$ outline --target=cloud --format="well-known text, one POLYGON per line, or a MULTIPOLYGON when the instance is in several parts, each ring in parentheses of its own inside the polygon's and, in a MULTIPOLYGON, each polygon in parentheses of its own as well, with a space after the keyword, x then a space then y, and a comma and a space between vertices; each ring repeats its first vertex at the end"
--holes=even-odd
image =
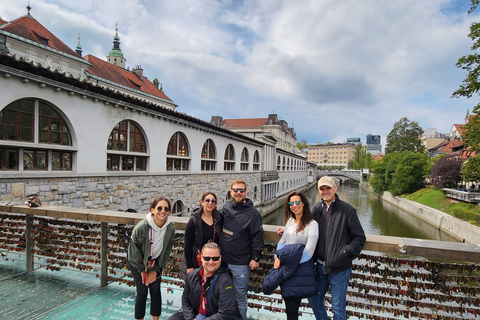
MULTIPOLYGON (((32 15, 73 49, 76 45, 79 31, 84 54, 90 53, 104 59, 110 50, 117 22, 123 51, 129 66, 142 65, 145 75, 151 79, 158 78, 168 96, 178 103, 180 111, 208 121, 213 114, 228 118, 259 118, 274 112, 295 127, 298 139, 310 142, 343 142, 349 137, 360 137, 364 141, 366 134, 381 134, 383 142, 396 121, 405 116, 418 122, 425 129, 433 127, 442 132, 448 131, 453 123, 462 123, 468 106, 475 105, 474 101, 449 98, 466 74, 454 66, 458 58, 470 53, 469 26, 479 15, 467 15, 468 3, 460 0, 366 0, 362 1, 306 0, 300 5, 295 1, 263 0, 187 0, 183 1, 123 0, 85 0, 79 3, 65 0, 38 0, 33 4, 32 15)), ((26 13, 23 3, 0 0, 0 16, 5 19, 14 19, 26 13)))

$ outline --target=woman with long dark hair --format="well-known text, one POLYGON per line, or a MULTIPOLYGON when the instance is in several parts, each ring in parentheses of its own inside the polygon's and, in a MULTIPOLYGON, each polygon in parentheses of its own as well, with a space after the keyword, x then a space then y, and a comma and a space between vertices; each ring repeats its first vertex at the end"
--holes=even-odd
POLYGON ((158 320, 161 313, 161 304, 162 306, 160 286, 162 270, 165 266, 172 250, 175 232, 175 225, 168 219, 171 209, 170 201, 166 198, 162 197, 158 197, 151 203, 150 210, 145 219, 138 223, 133 229, 130 242, 128 249, 128 264, 135 282, 136 290, 135 315, 135 319, 144 319, 145 313, 147 296, 149 291, 151 299, 150 312, 153 320, 158 320))
POLYGON ((212 241, 218 244, 220 237, 222 222, 220 213, 217 210, 217 197, 215 193, 211 192, 206 192, 201 196, 200 207, 194 210, 189 221, 185 229, 184 244, 184 253, 182 259, 180 270, 180 277, 185 280, 188 273, 190 273, 193 269, 201 266, 201 261, 199 261, 201 250, 204 244, 210 241, 212 241))
POLYGON ((298 319, 298 312, 302 298, 306 298, 313 295, 317 292, 315 277, 315 271, 313 258, 318 238, 318 223, 314 220, 307 197, 303 192, 293 191, 286 197, 284 209, 286 224, 281 238, 278 243, 274 265, 274 267, 267 275, 264 282, 264 293, 270 294, 279 285, 281 286, 282 296, 285 300, 287 320, 294 320, 298 319))

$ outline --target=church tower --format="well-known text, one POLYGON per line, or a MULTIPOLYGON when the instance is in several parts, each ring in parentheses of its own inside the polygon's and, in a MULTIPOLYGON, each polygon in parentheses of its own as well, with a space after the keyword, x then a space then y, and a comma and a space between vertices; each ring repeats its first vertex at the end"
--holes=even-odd
POLYGON ((118 35, 118 25, 116 28, 116 34, 114 38, 113 45, 112 49, 107 57, 107 61, 111 63, 124 69, 125 69, 125 62, 126 60, 123 55, 120 48, 120 39, 118 35))

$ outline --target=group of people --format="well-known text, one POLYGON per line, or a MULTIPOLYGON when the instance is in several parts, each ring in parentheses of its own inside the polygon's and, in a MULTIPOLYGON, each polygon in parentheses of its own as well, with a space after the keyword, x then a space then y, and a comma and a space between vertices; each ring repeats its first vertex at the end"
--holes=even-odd
MULTIPOLYGON (((302 298, 307 298, 317 319, 328 320, 323 298, 330 287, 334 320, 346 319, 346 296, 353 260, 363 248, 366 238, 354 208, 338 198, 335 180, 330 177, 322 177, 318 182, 318 191, 323 199, 310 209, 309 201, 303 192, 293 191, 285 198, 285 226, 278 228, 277 233, 282 236, 277 246, 274 265, 265 278, 263 289, 268 295, 280 285, 286 308, 287 319, 298 319, 298 312, 302 298)), ((220 319, 246 320, 247 308, 247 293, 249 285, 250 272, 258 267, 264 246, 262 218, 250 199, 246 198, 247 188, 245 181, 236 178, 231 184, 230 192, 231 200, 226 202, 222 209, 217 210, 217 196, 211 191, 202 195, 200 207, 193 212, 185 228, 184 253, 182 260, 180 274, 185 283, 182 299, 182 311, 171 316, 169 320, 189 320, 220 319)), ((148 290, 151 296, 150 313, 153 319, 159 319, 161 312, 160 276, 172 249, 175 230, 174 224, 168 219, 171 207, 168 199, 159 196, 152 204, 145 220, 137 224, 133 230, 128 251, 128 262, 136 286, 135 319, 144 319, 148 290)))

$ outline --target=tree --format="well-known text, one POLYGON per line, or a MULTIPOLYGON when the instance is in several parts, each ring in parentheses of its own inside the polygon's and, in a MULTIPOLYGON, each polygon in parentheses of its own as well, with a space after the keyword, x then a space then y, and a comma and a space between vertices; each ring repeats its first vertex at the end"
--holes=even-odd
POLYGON ((308 144, 306 140, 302 140, 301 142, 297 142, 296 146, 297 146, 298 149, 303 150, 303 149, 308 148, 308 144))
POLYGON ((154 78, 153 83, 152 81, 153 85, 155 85, 158 89, 159 83, 159 82, 158 78, 154 78))
POLYGON ((356 170, 360 170, 361 169, 366 168, 370 169, 372 164, 372 158, 371 154, 367 152, 366 147, 361 144, 358 144, 355 148, 354 154, 354 158, 348 162, 348 168, 356 170))
POLYGON ((411 193, 421 188, 422 188, 424 179, 428 172, 428 158, 427 154, 407 151, 396 153, 387 154, 382 160, 375 161, 372 167, 373 178, 370 180, 370 184, 376 193, 381 195, 384 191, 388 191, 395 195, 406 193, 411 193))
POLYGON ((421 137, 424 131, 423 130, 416 121, 410 121, 408 118, 404 117, 395 123, 393 128, 386 138, 387 145, 385 149, 385 154, 401 152, 405 151, 416 152, 425 152, 425 148, 421 141, 421 137))
MULTIPOLYGON (((470 31, 469 36, 473 42, 471 49, 473 53, 462 57, 457 61, 456 66, 467 71, 467 75, 460 86, 451 96, 457 98, 462 97, 471 98, 474 94, 478 94, 480 89, 480 81, 479 77, 480 71, 480 55, 476 52, 480 47, 480 22, 473 22, 470 27, 470 31)), ((465 147, 470 146, 472 151, 480 151, 480 101, 474 107, 472 111, 475 114, 465 126, 463 134, 463 139, 465 147)), ((479 4, 480 0, 471 0, 471 6, 468 12, 470 14, 474 12, 479 4)))
POLYGON ((455 187, 462 179, 460 175, 461 167, 462 169, 463 160, 458 159, 454 158, 441 157, 436 161, 431 170, 430 178, 432 183, 436 188, 455 187))
POLYGON ((467 159, 461 170, 461 175, 464 181, 473 181, 475 182, 480 181, 480 154, 475 155, 477 156, 467 159))

